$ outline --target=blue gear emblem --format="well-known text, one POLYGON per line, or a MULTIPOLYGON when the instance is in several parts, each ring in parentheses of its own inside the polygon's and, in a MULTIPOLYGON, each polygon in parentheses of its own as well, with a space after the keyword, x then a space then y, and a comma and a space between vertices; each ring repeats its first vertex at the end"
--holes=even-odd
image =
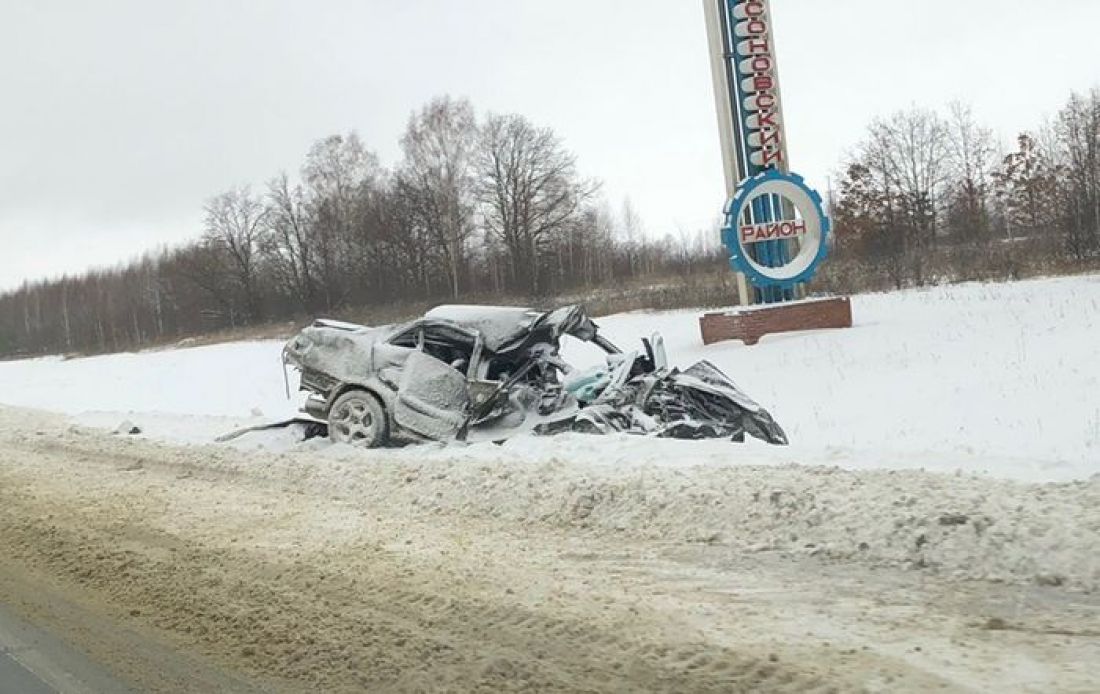
MULTIPOLYGON (((802 176, 770 170, 742 182, 725 211, 725 226, 722 230, 723 243, 731 253, 730 264, 734 271, 742 273, 758 288, 777 287, 786 289, 811 280, 828 253, 828 237, 831 231, 831 222, 825 212, 821 196, 806 184, 802 176), (784 264, 774 267, 763 264, 750 255, 746 244, 742 243, 742 223, 745 213, 756 200, 765 196, 777 196, 791 203, 798 211, 807 230, 801 238, 802 247, 797 255, 784 264)), ((780 220, 754 219, 759 224, 767 225, 780 220)))

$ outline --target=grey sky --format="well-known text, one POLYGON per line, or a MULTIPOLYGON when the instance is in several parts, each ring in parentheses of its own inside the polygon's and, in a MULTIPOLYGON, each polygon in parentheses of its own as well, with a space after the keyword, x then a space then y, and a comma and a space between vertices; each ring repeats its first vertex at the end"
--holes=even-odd
MULTIPOLYGON (((481 111, 519 112, 556 129, 579 156, 583 173, 601 178, 613 206, 629 195, 652 233, 692 231, 710 223, 723 205, 723 186, 701 0, 313 0, 176 0, 0 0, 0 290, 30 279, 116 262, 199 234, 203 201, 232 185, 262 182, 284 169, 294 173, 312 141, 354 128, 387 164, 397 159, 397 142, 410 111, 438 94, 469 96, 481 111)), ((953 99, 967 99, 1005 141, 1055 111, 1071 90, 1100 85, 1100 0, 944 0, 772 0, 793 166, 820 188, 873 116, 916 103, 939 106, 953 99)))

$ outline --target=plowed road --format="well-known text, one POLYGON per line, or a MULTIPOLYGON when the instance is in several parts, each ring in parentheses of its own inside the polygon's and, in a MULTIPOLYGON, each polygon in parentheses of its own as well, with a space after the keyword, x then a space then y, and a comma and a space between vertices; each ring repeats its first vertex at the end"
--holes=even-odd
MULTIPOLYGON (((1100 690, 1100 599, 1062 589, 955 581, 924 571, 881 568, 778 552, 747 552, 720 543, 660 541, 629 532, 533 521, 522 525, 485 515, 450 513, 423 502, 364 500, 320 459, 295 458, 295 477, 272 474, 268 457, 209 448, 175 448, 72 429, 63 418, 0 409, 0 603, 136 691, 385 691, 709 692, 988 691, 1083 692, 1100 690)), ((60 691, 91 691, 112 686, 86 673, 51 685, 60 691)), ((433 470, 408 469, 406 483, 415 489, 433 470)))

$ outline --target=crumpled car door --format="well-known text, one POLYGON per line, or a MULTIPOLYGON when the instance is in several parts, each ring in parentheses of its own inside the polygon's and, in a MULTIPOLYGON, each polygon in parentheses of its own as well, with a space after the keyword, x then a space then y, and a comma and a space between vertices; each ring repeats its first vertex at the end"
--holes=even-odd
POLYGON ((405 363, 399 386, 393 414, 395 422, 400 426, 418 435, 435 440, 446 440, 454 437, 466 421, 470 403, 466 378, 461 372, 440 360, 421 351, 414 351, 405 363))

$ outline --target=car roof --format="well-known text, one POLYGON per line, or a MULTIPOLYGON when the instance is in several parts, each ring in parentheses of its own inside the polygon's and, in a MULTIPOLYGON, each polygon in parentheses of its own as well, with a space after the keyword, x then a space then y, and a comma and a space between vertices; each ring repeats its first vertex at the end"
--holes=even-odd
POLYGON ((424 319, 452 323, 480 333, 487 348, 494 351, 526 333, 536 321, 544 315, 542 312, 523 307, 464 305, 444 305, 431 310, 425 314, 424 319))

